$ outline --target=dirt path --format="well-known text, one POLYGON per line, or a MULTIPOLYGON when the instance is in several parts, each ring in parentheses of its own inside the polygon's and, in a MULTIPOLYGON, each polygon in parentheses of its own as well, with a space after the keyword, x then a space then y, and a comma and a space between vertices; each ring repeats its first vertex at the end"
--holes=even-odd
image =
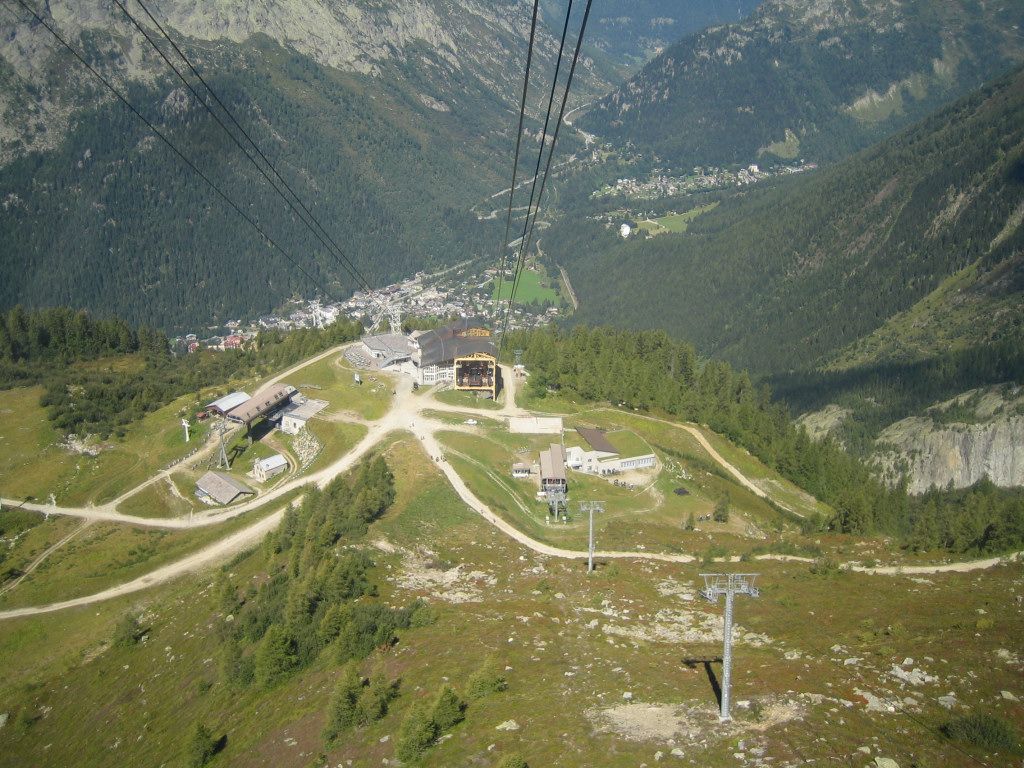
POLYGON ((278 526, 283 515, 283 508, 256 523, 182 559, 164 566, 131 581, 94 594, 55 603, 0 611, 0 620, 36 615, 100 602, 130 594, 167 582, 185 574, 194 572, 223 561, 257 543, 268 533, 278 526))
MULTIPOLYGON (((368 423, 368 432, 350 451, 330 465, 308 476, 296 479, 253 501, 226 509, 200 513, 192 519, 142 518, 88 508, 73 509, 25 503, 21 507, 48 513, 74 515, 85 519, 83 526, 44 553, 39 561, 97 519, 151 527, 180 528, 217 524, 268 503, 303 484, 314 483, 322 487, 339 475, 347 471, 372 450, 388 435, 397 431, 409 431, 419 440, 428 457, 444 456, 445 450, 434 435, 441 430, 473 431, 462 425, 450 425, 424 416, 422 411, 433 410, 489 418, 496 416, 437 402, 432 398, 413 395, 411 379, 398 380, 392 408, 382 419, 368 423)), ((278 524, 283 514, 283 509, 201 550, 127 583, 87 596, 47 605, 0 611, 0 620, 49 612, 111 599, 154 586, 221 561, 257 542, 278 524)), ((587 552, 558 547, 535 540, 490 510, 471 490, 449 462, 441 460, 437 465, 463 502, 490 524, 512 539, 536 553, 566 559, 583 560, 587 552)), ((853 571, 881 575, 905 575, 976 571, 1020 558, 1024 553, 1018 552, 1008 556, 937 565, 866 567, 849 563, 843 566, 853 571)), ((647 416, 640 417, 682 428, 692 435, 710 456, 747 488, 761 498, 770 497, 721 456, 696 427, 647 416)), ((630 559, 684 564, 695 562, 696 558, 689 554, 636 551, 599 551, 594 554, 601 559, 630 559)), ((515 387, 508 387, 505 403, 497 418, 527 413, 515 405, 515 387)), ((277 377, 275 381, 342 348, 338 347, 296 366, 277 377)), ((810 558, 776 555, 762 555, 754 559, 811 562, 810 558)))
POLYGON ((87 520, 63 538, 48 548, 29 564, 23 573, 13 582, 0 589, 0 595, 5 594, 17 587, 51 555, 89 527, 93 523, 87 520))

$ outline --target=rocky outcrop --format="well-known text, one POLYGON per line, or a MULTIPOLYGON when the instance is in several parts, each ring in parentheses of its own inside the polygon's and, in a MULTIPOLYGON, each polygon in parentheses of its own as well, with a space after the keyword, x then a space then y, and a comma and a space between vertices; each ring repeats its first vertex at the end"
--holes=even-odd
POLYGON ((933 486, 944 487, 951 483, 957 488, 969 486, 986 477, 1000 487, 1024 486, 1024 414, 1020 410, 1021 388, 1015 388, 1006 399, 995 391, 965 393, 952 401, 929 409, 929 415, 906 418, 887 427, 877 439, 878 449, 873 459, 887 480, 894 481, 903 473, 907 479, 910 493, 921 493, 933 486), (963 421, 943 422, 942 416, 954 405, 963 409, 968 402, 971 406, 963 421))

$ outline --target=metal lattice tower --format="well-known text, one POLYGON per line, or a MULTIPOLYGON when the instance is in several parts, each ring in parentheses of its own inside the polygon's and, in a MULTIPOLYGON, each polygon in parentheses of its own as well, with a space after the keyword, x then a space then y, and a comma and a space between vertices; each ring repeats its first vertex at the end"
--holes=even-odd
POLYGON ((559 521, 562 511, 567 509, 567 492, 564 486, 560 485, 553 484, 545 486, 545 492, 549 510, 549 514, 554 517, 555 521, 559 521))
POLYGON ((522 368, 522 357, 525 351, 521 349, 515 349, 514 352, 514 364, 516 368, 522 368))
POLYGON ((759 596, 759 589, 753 585, 758 574, 721 573, 698 574, 704 578, 705 587, 700 594, 711 602, 717 604, 719 596, 725 595, 725 604, 723 642, 723 675, 721 691, 720 721, 725 722, 731 719, 729 711, 730 697, 732 650, 732 632, 733 600, 735 595, 747 595, 755 598, 759 596))
POLYGON ((601 501, 589 501, 580 503, 581 513, 588 514, 589 518, 588 555, 588 573, 593 572, 594 568, 594 554, 595 550, 594 531, 594 513, 603 513, 605 502, 601 501))
POLYGON ((230 464, 227 455, 224 437, 226 428, 226 422, 222 419, 219 426, 219 450, 217 468, 230 469, 230 464))

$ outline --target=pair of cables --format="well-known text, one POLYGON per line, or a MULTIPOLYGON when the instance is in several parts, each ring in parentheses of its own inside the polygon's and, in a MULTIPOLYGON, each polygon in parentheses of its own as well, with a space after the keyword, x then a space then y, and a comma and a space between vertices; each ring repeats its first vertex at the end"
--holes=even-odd
MULTIPOLYGON (((551 139, 550 148, 547 147, 550 124, 573 6, 573 0, 568 0, 555 69, 551 84, 526 214, 516 254, 509 298, 503 314, 499 343, 503 345, 508 328, 527 254, 532 243, 533 233, 553 159, 580 53, 593 0, 588 0, 583 14, 551 139)), ((498 258, 498 286, 495 299, 499 312, 506 264, 506 250, 509 246, 508 238, 510 233, 521 141, 535 41, 535 33, 539 0, 535 0, 533 10, 517 132, 504 238, 500 244, 498 258)))

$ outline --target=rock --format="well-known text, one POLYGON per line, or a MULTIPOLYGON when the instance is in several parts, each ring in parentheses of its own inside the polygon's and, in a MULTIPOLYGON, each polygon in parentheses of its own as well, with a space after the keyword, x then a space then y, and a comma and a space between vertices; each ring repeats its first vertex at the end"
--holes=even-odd
MULTIPOLYGON (((1014 702, 1018 701, 1018 697, 1011 692, 1003 689, 1000 693, 1001 698, 1005 700, 1014 702)), ((0 726, 1 728, 3 723, 6 719, 6 713, 0 720, 0 726)))
POLYGON ((858 666, 861 660, 861 657, 851 657, 844 660, 843 663, 844 666, 858 666))
POLYGON ((875 757, 875 764, 876 768, 900 768, 897 762, 891 758, 881 757, 875 757))
POLYGON ((7 722, 9 717, 9 713, 5 712, 0 714, 0 728, 3 728, 7 722))
POLYGON ((495 727, 496 730, 505 731, 518 731, 520 727, 518 723, 514 720, 508 720, 501 723, 495 727))
POLYGON ((654 756, 655 761, 659 761, 662 760, 663 756, 663 752, 661 751, 657 751, 654 756))
POLYGON ((390 735, 385 735, 379 739, 379 743, 386 743, 390 740, 390 735))
POLYGON ((954 694, 949 694, 949 695, 938 697, 938 702, 944 707, 948 709, 952 709, 958 702, 954 694))
POLYGON ((902 666, 909 666, 914 664, 914 659, 910 657, 908 657, 903 660, 902 666))
POLYGON ((622 698, 625 700, 632 700, 633 696, 633 694, 632 693, 627 691, 622 694, 622 698))
POLYGON ((800 651, 796 650, 785 651, 784 658, 787 660, 796 660, 800 659, 802 655, 800 651))
POLYGON ((593 619, 587 624, 588 628, 593 629, 597 628, 599 625, 599 620, 597 619, 593 619))
POLYGON ((857 751, 866 754, 870 754, 871 750, 870 746, 865 745, 865 746, 858 747, 857 751))
POLYGON ((685 753, 681 748, 677 747, 671 750, 671 755, 677 757, 683 757, 685 753))

